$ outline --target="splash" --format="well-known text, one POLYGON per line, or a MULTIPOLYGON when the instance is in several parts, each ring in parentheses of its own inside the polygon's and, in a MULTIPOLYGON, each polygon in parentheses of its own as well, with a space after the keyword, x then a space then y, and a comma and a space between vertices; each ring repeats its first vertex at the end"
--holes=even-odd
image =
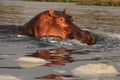
POLYGON ((58 47, 66 48, 71 49, 79 49, 83 50, 98 51, 103 51, 113 49, 119 49, 120 45, 120 34, 114 33, 108 33, 99 31, 95 32, 96 31, 93 32, 95 39, 95 43, 92 45, 90 45, 84 44, 77 40, 73 39, 62 39, 58 37, 47 37, 49 36, 40 38, 40 42, 41 41, 48 43, 49 43, 58 47))
POLYGON ((87 45, 88 44, 84 44, 77 40, 73 39, 63 39, 59 37, 51 36, 45 36, 47 37, 42 37, 41 36, 40 41, 49 43, 53 43, 52 44, 57 46, 58 47, 68 48, 66 47, 71 48, 69 47, 73 48, 82 47, 87 45))
POLYGON ((115 50, 120 48, 120 34, 114 33, 105 32, 99 31, 101 32, 97 31, 99 32, 94 32, 95 40, 95 44, 91 46, 91 48, 96 49, 102 49, 102 51, 109 50, 113 50, 114 49, 115 50))
POLYGON ((29 36, 21 35, 17 35, 17 37, 27 37, 29 36))
POLYGON ((120 34, 114 33, 105 32, 99 31, 96 32, 95 30, 93 33, 95 38, 95 42, 97 42, 107 40, 120 40, 120 34))

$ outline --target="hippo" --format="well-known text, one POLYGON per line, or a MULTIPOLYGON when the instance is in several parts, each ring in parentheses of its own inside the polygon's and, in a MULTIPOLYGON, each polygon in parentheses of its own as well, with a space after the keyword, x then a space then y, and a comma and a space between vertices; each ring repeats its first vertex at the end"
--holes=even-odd
POLYGON ((55 11, 52 9, 48 10, 47 10, 40 13, 36 16, 34 17, 29 21, 23 25, 0 25, 0 33, 1 31, 5 33, 6 32, 16 32, 23 35, 38 37, 51 36, 55 36, 59 37, 63 39, 74 39, 78 40, 83 43, 90 45, 94 43, 94 37, 92 33, 88 30, 83 30, 76 26, 73 22, 74 21, 72 16, 71 16, 67 14, 66 13, 66 9, 65 9, 62 11, 55 11))

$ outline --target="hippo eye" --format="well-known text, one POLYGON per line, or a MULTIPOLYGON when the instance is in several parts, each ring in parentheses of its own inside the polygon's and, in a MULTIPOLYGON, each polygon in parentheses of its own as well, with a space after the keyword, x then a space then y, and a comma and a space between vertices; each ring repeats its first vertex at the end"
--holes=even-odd
POLYGON ((59 17, 59 22, 64 22, 65 20, 62 16, 60 19, 59 17))
POLYGON ((60 20, 61 21, 63 21, 62 17, 60 20))

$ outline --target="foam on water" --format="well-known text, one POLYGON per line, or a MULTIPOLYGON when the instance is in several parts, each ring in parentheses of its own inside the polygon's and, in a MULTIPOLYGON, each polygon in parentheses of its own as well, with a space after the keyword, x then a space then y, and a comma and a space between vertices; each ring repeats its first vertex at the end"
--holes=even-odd
POLYGON ((23 68, 35 67, 45 65, 43 64, 49 63, 49 62, 41 58, 31 57, 21 57, 17 59, 18 60, 15 60, 19 62, 19 66, 23 68))
MULTIPOLYGON (((40 43, 41 42, 44 42, 46 46, 48 44, 49 47, 51 45, 59 47, 67 48, 71 49, 69 48, 76 49, 84 49, 95 50, 99 50, 99 52, 102 48, 102 51, 108 49, 113 49, 117 48, 116 49, 120 47, 119 43, 120 45, 120 34, 107 32, 97 31, 92 31, 92 32, 94 35, 95 39, 95 43, 92 45, 90 45, 84 44, 77 40, 73 39, 63 39, 59 37, 51 36, 47 36, 39 38, 40 43)), ((17 35, 18 38, 24 38, 26 37, 27 39, 27 36, 21 35, 17 35)))
POLYGON ((0 80, 22 80, 13 76, 7 75, 0 75, 0 80))
POLYGON ((114 33, 108 33, 108 36, 112 37, 114 39, 115 38, 120 40, 120 34, 114 33))
POLYGON ((120 45, 120 34, 115 33, 103 32, 99 31, 101 32, 94 32, 95 40, 95 44, 90 47, 98 49, 96 48, 100 49, 98 48, 107 49, 119 49, 120 45))
POLYGON ((96 39, 96 37, 100 39, 101 38, 106 38, 119 39, 120 41, 120 34, 116 33, 105 32, 99 31, 96 32, 95 30, 93 33, 95 37, 96 39))
POLYGON ((82 76, 80 77, 87 76, 85 77, 89 76, 93 76, 96 77, 101 76, 105 76, 110 75, 108 76, 112 75, 111 76, 119 74, 119 73, 115 68, 114 66, 101 63, 97 64, 88 64, 83 66, 79 66, 79 67, 72 70, 72 73, 76 76, 82 76))
POLYGON ((17 35, 17 37, 27 37, 29 36, 21 35, 17 35))
POLYGON ((58 37, 44 37, 40 38, 40 41, 47 42, 47 43, 51 43, 59 47, 67 48, 71 49, 69 48, 76 49, 86 49, 84 50, 88 49, 86 50, 92 50, 97 51, 95 50, 102 51, 109 49, 116 49, 120 47, 119 43, 120 45, 120 35, 116 33, 108 33, 102 32, 96 31, 98 32, 93 32, 95 39, 95 43, 92 45, 90 45, 84 44, 77 40, 73 39, 62 39, 58 37))
POLYGON ((56 46, 61 47, 63 47, 68 48, 66 47, 71 48, 69 47, 74 48, 79 46, 80 47, 86 46, 88 45, 84 44, 77 40, 73 39, 63 39, 59 37, 55 37, 54 35, 54 37, 50 37, 50 35, 48 38, 48 36, 46 37, 42 37, 41 36, 40 41, 44 42, 51 43, 56 46))

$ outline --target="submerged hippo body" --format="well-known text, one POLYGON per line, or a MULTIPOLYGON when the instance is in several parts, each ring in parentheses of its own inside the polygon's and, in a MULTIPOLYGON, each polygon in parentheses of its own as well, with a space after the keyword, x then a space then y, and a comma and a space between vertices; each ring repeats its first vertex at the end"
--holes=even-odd
MULTIPOLYGON (((12 31, 15 31, 21 34, 29 36, 41 37, 46 36, 56 36, 60 37, 64 39, 76 39, 82 42, 83 43, 85 43, 89 45, 93 44, 93 40, 94 41, 92 33, 88 32, 90 31, 84 30, 83 30, 79 28, 74 24, 73 25, 73 20, 72 16, 67 15, 66 13, 66 9, 65 9, 62 11, 54 11, 53 9, 49 9, 51 10, 45 11, 39 14, 32 19, 27 23, 23 25, 18 27, 19 26, 11 25, 10 27, 6 25, 2 25, 0 27, 2 26, 2 28, 0 28, 1 29, 3 29, 3 27, 6 28, 6 27, 12 31)), ((7 30, 5 29, 4 29, 5 31, 7 30)))

